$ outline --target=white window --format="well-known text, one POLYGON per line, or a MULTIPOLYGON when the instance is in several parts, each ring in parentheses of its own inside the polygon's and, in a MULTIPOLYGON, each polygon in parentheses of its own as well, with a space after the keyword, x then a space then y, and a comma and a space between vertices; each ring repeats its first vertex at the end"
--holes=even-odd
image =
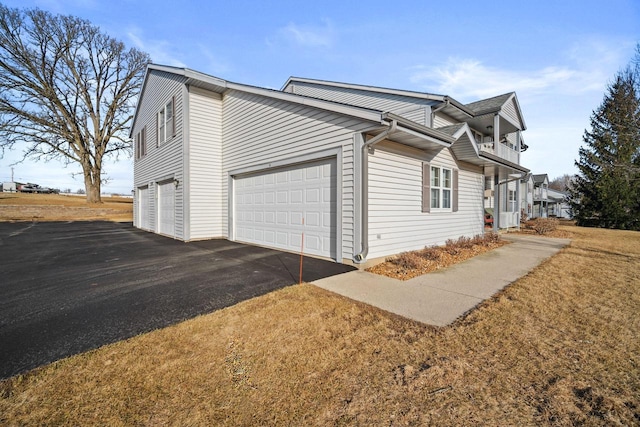
POLYGON ((430 181, 430 189, 431 209, 451 210, 452 206, 452 170, 435 166, 431 166, 430 181))
POLYGON ((175 98, 172 98, 159 112, 157 118, 157 143, 160 144, 167 141, 175 135, 175 119, 174 110, 175 98))

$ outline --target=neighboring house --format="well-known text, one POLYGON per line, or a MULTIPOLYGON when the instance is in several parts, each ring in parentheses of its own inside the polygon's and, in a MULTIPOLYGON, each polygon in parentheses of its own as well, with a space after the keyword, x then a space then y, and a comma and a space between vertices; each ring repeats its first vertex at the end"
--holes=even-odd
POLYGON ((522 131, 526 128, 515 92, 465 105, 448 96, 290 77, 281 91, 234 83, 185 68, 149 65, 131 131, 135 147, 134 178, 135 191, 134 223, 137 227, 185 241, 221 238, 330 258, 340 262, 357 263, 485 232, 483 197, 486 179, 497 189, 494 227, 503 227, 518 221, 519 204, 517 180, 529 171, 519 164, 522 131))
POLYGON ((548 196, 547 216, 568 219, 572 218, 571 212, 571 208, 567 200, 567 193, 548 188, 547 192, 548 196))
POLYGON ((3 182, 1 186, 3 192, 17 192, 17 184, 19 183, 13 182, 3 182))
POLYGON ((528 219, 532 218, 533 212, 533 204, 534 184, 533 175, 529 173, 520 181, 521 210, 521 215, 523 215, 528 219))
POLYGON ((536 218, 540 217, 544 218, 548 217, 547 210, 549 202, 548 189, 549 182, 547 174, 536 174, 532 175, 533 181, 533 208, 531 218, 536 218))

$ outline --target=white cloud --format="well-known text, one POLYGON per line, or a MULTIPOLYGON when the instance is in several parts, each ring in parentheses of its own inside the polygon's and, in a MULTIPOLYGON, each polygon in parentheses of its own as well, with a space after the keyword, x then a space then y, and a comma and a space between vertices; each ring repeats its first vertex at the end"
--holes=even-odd
MULTIPOLYGON (((278 30, 278 38, 290 43, 304 47, 321 48, 331 47, 334 43, 337 36, 337 33, 332 24, 329 20, 323 20, 323 25, 302 25, 291 23, 284 27, 278 30)), ((272 42, 268 41, 269 45, 272 42)))
POLYGON ((532 60, 528 68, 520 64, 507 68, 491 65, 474 58, 449 58, 443 63, 426 66, 422 65, 410 68, 410 81, 425 91, 449 95, 465 103, 513 91, 517 93, 528 128, 523 136, 530 148, 522 157, 522 164, 536 173, 548 173, 551 178, 567 173, 575 173, 574 160, 582 143, 583 132, 588 127, 590 114, 601 102, 607 86, 617 71, 626 65, 633 55, 634 41, 595 39, 586 39, 560 52, 561 58, 532 60))
POLYGON ((450 57, 443 63, 428 66, 420 65, 410 68, 410 82, 421 86, 428 91, 443 93, 465 102, 509 92, 516 91, 520 98, 549 95, 557 96, 561 95, 576 96, 592 93, 603 93, 607 84, 618 69, 630 59, 633 51, 634 43, 593 39, 583 41, 568 48, 562 61, 531 68, 508 68, 492 66, 473 58, 464 58, 450 57))
POLYGON ((503 69, 486 65, 476 59, 465 59, 449 58, 446 63, 430 67, 419 66, 409 79, 412 83, 424 86, 465 101, 489 97, 509 92, 515 91, 520 95, 537 95, 549 92, 574 94, 602 88, 602 79, 599 73, 588 72, 564 66, 549 66, 531 71, 526 71, 503 69))
POLYGON ((211 51, 208 47, 203 44, 198 44, 198 48, 200 52, 201 57, 206 58, 206 64, 203 69, 207 71, 205 72, 211 73, 217 76, 221 76, 229 72, 231 68, 226 61, 221 59, 211 51))
POLYGON ((162 40, 148 40, 144 38, 142 31, 138 28, 131 28, 126 34, 136 48, 148 53, 154 63, 179 67, 186 67, 186 65, 178 58, 174 48, 168 41, 162 40))

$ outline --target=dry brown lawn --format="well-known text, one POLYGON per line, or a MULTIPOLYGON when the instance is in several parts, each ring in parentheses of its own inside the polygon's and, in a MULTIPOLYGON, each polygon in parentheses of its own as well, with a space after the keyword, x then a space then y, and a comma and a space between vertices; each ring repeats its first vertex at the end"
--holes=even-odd
POLYGON ((354 302, 309 285, 295 285, 224 310, 61 361, 0 383, 0 425, 467 425, 639 425, 640 419, 640 233, 571 227, 574 239, 571 245, 451 327, 441 328, 428 327, 354 302))
POLYGON ((82 220, 99 220, 123 222, 132 221, 133 209, 133 202, 132 198, 116 197, 103 197, 103 204, 87 204, 85 196, 73 196, 50 194, 13 193, 0 193, 0 221, 59 221, 82 220))

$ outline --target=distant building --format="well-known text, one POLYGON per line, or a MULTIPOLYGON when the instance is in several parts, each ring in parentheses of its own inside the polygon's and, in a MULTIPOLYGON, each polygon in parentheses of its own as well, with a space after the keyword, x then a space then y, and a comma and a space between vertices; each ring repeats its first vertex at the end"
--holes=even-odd
POLYGON ((13 182, 3 182, 2 185, 2 191, 5 192, 17 192, 17 184, 19 183, 13 182))

